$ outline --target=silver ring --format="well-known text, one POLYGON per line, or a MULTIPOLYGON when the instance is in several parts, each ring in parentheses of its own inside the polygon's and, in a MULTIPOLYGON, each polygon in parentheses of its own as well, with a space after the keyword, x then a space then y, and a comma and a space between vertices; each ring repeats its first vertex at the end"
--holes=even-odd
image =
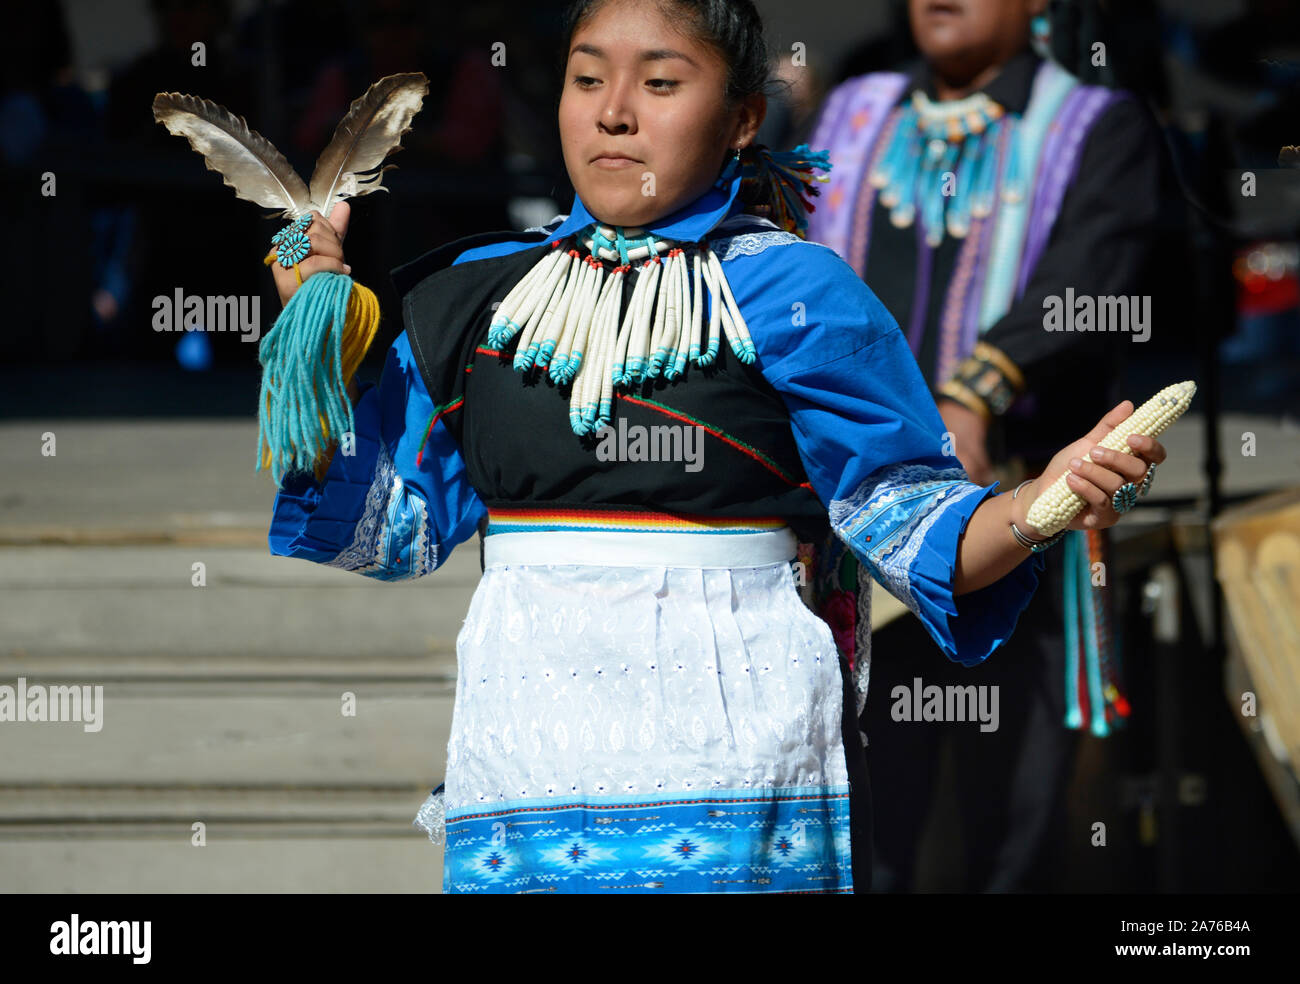
POLYGON ((1141 483, 1140 490, 1140 496, 1146 496, 1151 487, 1156 466, 1154 463, 1150 463, 1148 468, 1141 483))

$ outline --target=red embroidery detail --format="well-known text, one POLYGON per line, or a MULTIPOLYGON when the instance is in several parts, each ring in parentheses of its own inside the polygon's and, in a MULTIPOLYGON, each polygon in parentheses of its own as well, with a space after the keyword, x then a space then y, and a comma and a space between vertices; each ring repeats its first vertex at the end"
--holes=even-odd
POLYGON ((436 408, 429 421, 420 449, 417 454, 416 463, 417 468, 421 467, 423 451, 431 437, 432 432, 437 421, 445 414, 460 409, 464 401, 464 396, 440 408, 436 408))
POLYGON ((682 412, 656 402, 616 393, 618 398, 632 403, 650 408, 666 415, 703 428, 709 433, 744 453, 793 486, 811 490, 810 482, 796 483, 793 477, 783 470, 770 458, 757 449, 728 434, 716 427, 682 412))

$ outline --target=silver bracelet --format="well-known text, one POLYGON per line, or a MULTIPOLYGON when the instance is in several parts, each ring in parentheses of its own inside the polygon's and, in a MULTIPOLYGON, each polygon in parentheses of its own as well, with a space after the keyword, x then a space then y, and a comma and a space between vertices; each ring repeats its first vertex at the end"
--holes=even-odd
MULTIPOLYGON (((1059 531, 1049 538, 1042 540, 1036 540, 1029 537, 1017 527, 1013 520, 1009 524, 1011 532, 1019 544, 1034 553, 1042 552, 1060 541, 1068 531, 1068 528, 1059 531)), ((1021 489, 1035 479, 1026 479, 1013 492, 1013 499, 1015 499, 1021 489)))

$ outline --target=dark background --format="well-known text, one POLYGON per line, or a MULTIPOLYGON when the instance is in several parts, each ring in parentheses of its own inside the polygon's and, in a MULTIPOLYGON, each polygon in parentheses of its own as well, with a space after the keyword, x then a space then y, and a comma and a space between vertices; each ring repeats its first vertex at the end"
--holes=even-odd
MULTIPOLYGON (((378 292, 385 317, 362 374, 372 378, 401 325, 386 272, 427 250, 469 233, 537 224, 568 210, 572 193, 563 170, 554 117, 560 77, 559 9, 555 0, 458 4, 402 0, 122 0, 12 4, 0 35, 0 188, 5 230, 0 278, 5 305, 0 341, 0 418, 256 416, 257 346, 220 333, 185 339, 152 330, 150 300, 161 293, 261 295, 264 334, 280 308, 262 257, 279 222, 236 198, 185 143, 154 122, 149 104, 159 90, 200 94, 244 116, 306 175, 351 101, 384 74, 419 70, 431 79, 430 93, 380 193, 355 200, 346 250, 356 278, 378 292), (194 41, 206 44, 206 66, 190 64, 194 41), (490 65, 495 42, 506 44, 507 66, 490 65), (39 194, 46 173, 56 175, 57 195, 39 194)), ((1291 0, 1078 1, 1053 4, 1053 54, 1085 80, 1135 89, 1161 125, 1171 175, 1162 276, 1182 330, 1160 332, 1145 346, 1134 392, 1155 391, 1150 380, 1213 376, 1207 409, 1295 416, 1300 404, 1300 294, 1297 290, 1298 208, 1284 194, 1298 173, 1287 146, 1300 144, 1300 8, 1291 0), (1243 168, 1258 172, 1261 195, 1252 201, 1236 193, 1243 168), (1108 44, 1108 67, 1098 71, 1086 61, 1093 40, 1108 44)), ((1063 890, 1293 890, 1300 881, 1300 857, 1222 692, 1222 638, 1161 652, 1137 596, 1130 599, 1126 646, 1151 658, 1127 659, 1135 717, 1129 730, 1104 742, 1086 740, 1071 796, 1079 826, 1100 801, 1125 818, 1111 852, 1070 855, 1063 890)), ((805 138, 821 94, 846 76, 898 67, 914 54, 900 4, 879 0, 761 2, 775 52, 806 43, 807 72, 789 96, 774 101, 761 139, 781 150, 805 138)), ((960 834, 940 821, 926 839, 925 886, 943 889, 960 834)), ((1211 515, 1229 502, 1210 489, 1211 515)))

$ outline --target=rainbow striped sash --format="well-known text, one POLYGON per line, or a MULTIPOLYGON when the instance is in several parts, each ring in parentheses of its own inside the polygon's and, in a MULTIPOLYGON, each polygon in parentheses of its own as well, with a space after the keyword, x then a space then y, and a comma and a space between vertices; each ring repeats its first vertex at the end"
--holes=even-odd
POLYGON ((666 532, 720 535, 735 535, 777 531, 787 526, 785 520, 779 517, 725 517, 661 512, 645 510, 601 510, 570 508, 489 508, 487 535, 511 533, 594 531, 625 533, 643 533, 666 532))

